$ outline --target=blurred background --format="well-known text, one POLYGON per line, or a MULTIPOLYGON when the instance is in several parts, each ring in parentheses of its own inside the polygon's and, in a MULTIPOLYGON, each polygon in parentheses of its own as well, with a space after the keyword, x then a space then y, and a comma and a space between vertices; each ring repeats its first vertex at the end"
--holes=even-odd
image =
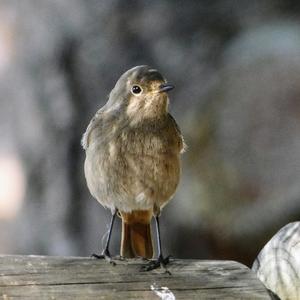
MULTIPOLYGON (((95 111, 106 102, 108 94, 121 74, 133 66, 146 63, 158 69, 177 87, 171 94, 171 111, 181 128, 189 149, 183 156, 183 174, 176 196, 164 210, 161 218, 164 252, 179 258, 234 259, 250 266, 261 248, 280 227, 300 218, 300 2, 295 0, 213 1, 166 1, 28 0, 0 0, 0 254, 88 255, 100 251, 110 218, 110 211, 104 209, 89 194, 83 174, 84 152, 80 145, 81 137, 95 111)), ((112 252, 118 255, 120 234, 119 219, 113 237, 112 252)))

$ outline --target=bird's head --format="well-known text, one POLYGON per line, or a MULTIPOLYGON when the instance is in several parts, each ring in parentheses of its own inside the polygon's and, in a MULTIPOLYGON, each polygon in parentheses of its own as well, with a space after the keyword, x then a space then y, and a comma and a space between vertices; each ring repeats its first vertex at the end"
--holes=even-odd
POLYGON ((167 113, 169 100, 167 92, 175 87, 167 83, 165 79, 157 70, 145 65, 141 65, 133 68, 124 73, 117 82, 109 97, 108 105, 120 105, 125 111, 128 117, 132 117, 149 118, 161 115, 167 113))

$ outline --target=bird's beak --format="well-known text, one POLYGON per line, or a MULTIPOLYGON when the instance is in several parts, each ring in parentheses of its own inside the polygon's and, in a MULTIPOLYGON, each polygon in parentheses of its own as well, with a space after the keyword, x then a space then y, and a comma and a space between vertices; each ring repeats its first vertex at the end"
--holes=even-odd
POLYGON ((174 86, 170 84, 161 84, 159 88, 159 92, 161 93, 162 92, 167 92, 175 88, 174 87, 174 86))

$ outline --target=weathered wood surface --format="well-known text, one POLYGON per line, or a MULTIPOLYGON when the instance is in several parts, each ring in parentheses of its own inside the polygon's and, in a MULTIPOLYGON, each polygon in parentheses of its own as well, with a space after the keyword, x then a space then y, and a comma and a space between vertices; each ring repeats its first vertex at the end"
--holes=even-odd
POLYGON ((141 260, 117 261, 116 267, 104 261, 90 258, 68 257, 22 256, 0 256, 0 299, 6 300, 11 299, 104 299, 166 299, 170 300, 177 299, 272 299, 266 289, 251 270, 237 262, 227 261, 173 260, 169 268, 172 275, 165 274, 161 269, 148 272, 140 272, 141 266, 146 263, 141 260))

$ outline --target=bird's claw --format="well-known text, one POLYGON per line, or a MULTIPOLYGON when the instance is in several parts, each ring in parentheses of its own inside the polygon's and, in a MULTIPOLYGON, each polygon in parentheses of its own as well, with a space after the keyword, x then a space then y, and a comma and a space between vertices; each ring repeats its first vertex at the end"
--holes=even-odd
POLYGON ((113 265, 117 265, 116 264, 113 260, 108 250, 104 250, 102 254, 98 255, 99 254, 94 254, 94 253, 90 256, 97 259, 104 259, 108 262, 113 265))
POLYGON ((164 258, 161 254, 156 260, 152 260, 140 269, 142 270, 140 271, 150 271, 156 269, 160 267, 164 269, 167 274, 171 275, 171 273, 167 268, 166 266, 170 263, 170 260, 171 256, 168 256, 164 258))

